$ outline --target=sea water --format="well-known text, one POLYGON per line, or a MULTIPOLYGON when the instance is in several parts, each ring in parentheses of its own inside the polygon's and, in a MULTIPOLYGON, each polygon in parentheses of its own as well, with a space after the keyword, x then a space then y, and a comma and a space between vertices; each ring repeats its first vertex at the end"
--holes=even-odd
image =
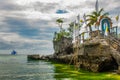
POLYGON ((64 64, 50 62, 42 61, 31 61, 27 60, 27 56, 25 55, 0 55, 0 80, 120 80, 120 76, 114 73, 108 73, 110 72, 104 73, 94 73, 86 71, 81 70, 77 70, 72 66, 64 64))
POLYGON ((49 79, 50 80, 54 80, 54 67, 51 63, 50 65, 50 62, 38 61, 29 61, 27 60, 27 56, 25 55, 0 55, 0 80, 45 80, 49 79))

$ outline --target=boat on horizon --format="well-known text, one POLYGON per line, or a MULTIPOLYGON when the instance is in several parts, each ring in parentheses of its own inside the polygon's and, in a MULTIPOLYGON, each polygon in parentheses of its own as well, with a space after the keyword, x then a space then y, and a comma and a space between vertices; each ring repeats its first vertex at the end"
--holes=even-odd
POLYGON ((11 55, 16 55, 17 53, 14 49, 11 53, 11 55))

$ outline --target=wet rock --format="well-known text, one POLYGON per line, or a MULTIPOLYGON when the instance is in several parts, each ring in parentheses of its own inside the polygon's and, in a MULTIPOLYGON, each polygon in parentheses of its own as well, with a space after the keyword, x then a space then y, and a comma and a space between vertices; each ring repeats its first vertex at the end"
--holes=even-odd
POLYGON ((47 56, 44 56, 44 55, 39 55, 39 54, 32 54, 32 55, 27 55, 28 60, 46 60, 53 57, 50 57, 50 55, 47 56), (49 57, 48 57, 49 56, 49 57))
POLYGON ((27 55, 28 60, 39 60, 40 59, 40 55, 38 54, 33 54, 31 55, 27 55))

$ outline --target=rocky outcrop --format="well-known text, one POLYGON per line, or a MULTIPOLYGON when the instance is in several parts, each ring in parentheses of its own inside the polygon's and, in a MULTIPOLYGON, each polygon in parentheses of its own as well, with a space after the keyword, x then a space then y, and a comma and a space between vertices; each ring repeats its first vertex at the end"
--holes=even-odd
POLYGON ((117 66, 115 62, 112 57, 98 56, 79 56, 79 64, 80 68, 81 68, 92 71, 93 72, 100 72, 104 71, 113 70, 116 68, 117 68, 117 66))
MULTIPOLYGON (((80 44, 78 52, 77 51, 76 47, 74 50, 74 54, 69 55, 67 54, 68 55, 61 53, 63 52, 58 53, 60 54, 56 56, 53 58, 57 61, 67 63, 71 63, 71 61, 73 65, 74 64, 73 62, 77 61, 76 64, 81 68, 95 72, 98 72, 105 71, 117 68, 118 66, 116 62, 112 56, 111 55, 112 52, 110 47, 108 43, 107 43, 105 39, 101 39, 95 38, 90 41, 88 42, 83 43, 85 44, 80 44), (75 55, 77 55, 77 58, 75 58, 75 55), (59 55, 62 54, 64 55, 59 55)), ((63 45, 65 44, 60 44, 63 45)))
POLYGON ((34 54, 32 55, 28 55, 27 58, 29 60, 39 60, 40 58, 39 54, 34 54))
POLYGON ((54 54, 55 55, 62 55, 69 54, 73 53, 72 42, 72 38, 62 37, 61 40, 57 41, 54 40, 53 42, 54 54))
POLYGON ((90 70, 94 72, 99 72, 113 69, 117 68, 117 65, 115 61, 111 55, 111 50, 109 45, 106 41, 105 39, 94 39, 88 42, 86 42, 80 46, 78 56, 80 67, 86 69, 86 70, 90 70))
POLYGON ((89 41, 87 41, 82 44, 80 44, 78 48, 74 47, 74 51, 73 51, 72 40, 68 38, 63 38, 62 41, 54 41, 54 45, 55 53, 52 55, 43 56, 33 55, 28 56, 28 58, 32 59, 47 60, 51 60, 59 62, 61 62, 69 64, 73 64, 77 65, 78 68, 81 68, 95 72, 107 71, 108 70, 117 69, 118 67, 118 63, 115 59, 116 55, 112 54, 114 53, 107 41, 104 39, 95 38, 89 41))
POLYGON ((39 55, 39 54, 31 54, 31 55, 27 55, 27 58, 28 60, 48 60, 49 58, 52 58, 52 57, 50 57, 50 55, 47 56, 44 56, 44 55, 39 55), (49 57, 48 57, 49 56, 49 57))

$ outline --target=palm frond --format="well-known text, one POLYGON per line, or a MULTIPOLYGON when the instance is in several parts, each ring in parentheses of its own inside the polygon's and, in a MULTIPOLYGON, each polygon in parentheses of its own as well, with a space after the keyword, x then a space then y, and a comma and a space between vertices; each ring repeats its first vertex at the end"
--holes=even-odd
POLYGON ((98 16, 97 12, 95 10, 94 12, 93 10, 92 15, 97 16, 98 16))
POLYGON ((102 14, 104 15, 102 16, 108 16, 110 14, 107 12, 102 14))
POLYGON ((95 18, 95 16, 93 15, 87 15, 87 17, 91 18, 95 18))
POLYGON ((99 14, 101 14, 104 10, 102 7, 98 13, 99 14))
POLYGON ((90 19, 86 19, 86 21, 96 21, 96 18, 88 18, 90 19))
POLYGON ((62 18, 60 18, 55 21, 58 23, 63 23, 63 22, 62 18))

